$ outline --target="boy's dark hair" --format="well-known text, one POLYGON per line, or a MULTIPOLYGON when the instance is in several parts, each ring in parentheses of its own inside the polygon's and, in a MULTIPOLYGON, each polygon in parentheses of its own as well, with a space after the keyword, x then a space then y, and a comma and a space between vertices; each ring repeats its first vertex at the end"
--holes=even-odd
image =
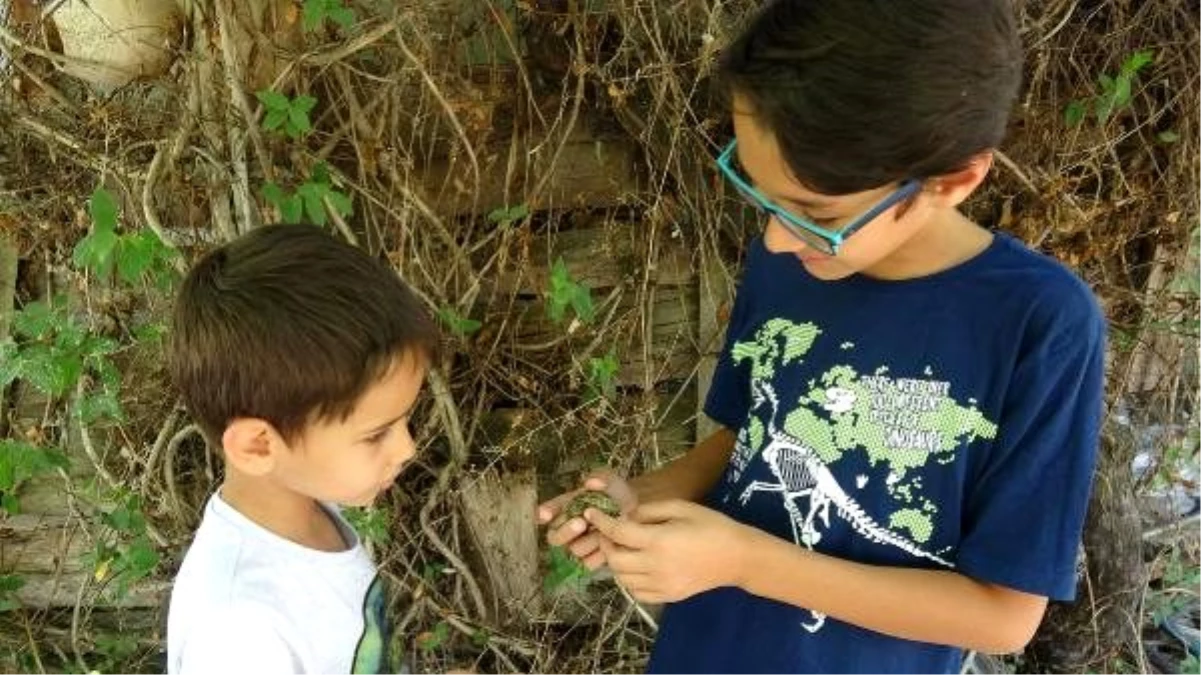
POLYGON ((206 254, 186 276, 177 298, 170 336, 169 369, 190 413, 211 442, 218 444, 226 426, 239 416, 266 419, 287 439, 293 440, 311 420, 346 419, 365 390, 384 376, 399 356, 411 354, 433 359, 437 350, 437 331, 415 295, 388 265, 310 225, 276 225, 261 227, 206 254))
POLYGON ((974 154, 1000 144, 1020 84, 1022 59, 1012 0, 776 0, 770 3, 724 53, 717 78, 726 97, 736 94, 749 102, 758 122, 775 135, 787 163, 799 182, 818 192, 835 195, 862 191, 909 178, 924 178, 956 171, 974 154))

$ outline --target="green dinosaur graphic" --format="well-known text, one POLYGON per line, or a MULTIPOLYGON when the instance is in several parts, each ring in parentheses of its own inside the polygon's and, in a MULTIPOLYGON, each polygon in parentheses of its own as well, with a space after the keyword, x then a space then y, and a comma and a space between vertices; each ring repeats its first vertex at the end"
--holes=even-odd
MULTIPOLYGON (((976 440, 995 438, 997 428, 970 400, 965 407, 951 397, 951 383, 936 379, 933 367, 925 366, 922 378, 892 378, 883 364, 868 376, 847 365, 835 365, 807 383, 807 389, 792 407, 782 401, 783 431, 805 444, 826 465, 836 464, 847 453, 863 453, 869 465, 885 467, 888 477, 887 489, 898 507, 889 517, 889 527, 906 530, 914 541, 925 544, 933 534, 937 506, 924 496, 920 478, 913 470, 936 464, 949 464, 963 444, 976 440)), ((778 318, 765 322, 750 341, 734 343, 731 354, 734 364, 750 362, 752 383, 770 383, 783 368, 799 365, 823 331, 812 323, 797 323, 778 318)), ((762 422, 752 414, 746 437, 751 455, 760 452, 766 440, 762 422)), ((853 351, 856 344, 847 340, 838 345, 843 352, 853 351)))
POLYGON ((377 575, 365 595, 363 607, 364 631, 356 647, 351 673, 381 673, 385 671, 387 662, 388 624, 386 613, 386 595, 382 579, 377 575))

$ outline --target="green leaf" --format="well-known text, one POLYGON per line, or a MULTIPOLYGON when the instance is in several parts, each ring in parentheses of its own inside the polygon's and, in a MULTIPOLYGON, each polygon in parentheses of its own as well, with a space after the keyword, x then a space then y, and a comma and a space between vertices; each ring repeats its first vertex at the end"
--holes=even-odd
POLYGON ((349 29, 355 24, 355 14, 351 9, 344 7, 336 7, 329 10, 328 17, 344 29, 349 29))
POLYGON ((23 350, 17 370, 19 377, 43 393, 53 397, 61 396, 73 389, 82 371, 82 363, 77 355, 60 353, 46 345, 35 345, 23 350))
POLYGON ((1064 122, 1069 127, 1075 127, 1082 123, 1087 115, 1087 107, 1081 100, 1072 100, 1066 107, 1064 111, 1064 122))
POLYGON ((438 309, 438 316, 456 336, 464 337, 473 334, 481 329, 482 323, 479 321, 461 316, 454 308, 449 306, 438 309))
POLYGON ((23 338, 33 340, 39 340, 49 335, 55 328, 62 318, 52 305, 42 301, 36 301, 29 304, 13 315, 12 327, 15 334, 23 338))
POLYGON ((571 304, 577 316, 586 323, 591 322, 595 317, 595 310, 590 291, 586 286, 577 285, 571 297, 571 304))
POLYGON ((280 186, 273 182, 267 182, 261 189, 261 193, 264 198, 274 205, 278 207, 285 198, 284 192, 280 186))
POLYGON ((282 201, 279 206, 282 218, 286 224, 299 224, 303 218, 303 201, 300 195, 293 194, 282 201))
POLYGON ((101 187, 97 187, 91 196, 89 204, 89 209, 93 224, 93 231, 104 231, 111 232, 115 231, 118 220, 118 206, 113 194, 101 187))
POLYGON ((270 111, 286 112, 290 107, 291 103, 287 97, 281 93, 270 90, 261 90, 256 92, 256 96, 266 109, 270 111))
POLYGON ((106 390, 83 398, 79 403, 79 413, 82 421, 86 424, 92 424, 102 419, 120 422, 124 420, 124 413, 120 401, 112 392, 106 390))
POLYGON ((325 0, 305 0, 303 8, 303 26, 306 31, 312 31, 320 25, 324 19, 327 12, 325 0))
POLYGON ((262 125, 264 130, 269 131, 274 131, 279 129, 288 118, 288 111, 271 110, 264 118, 262 125))
POLYGON ((293 111, 298 110, 302 112, 306 115, 313 110, 317 102, 317 99, 308 95, 299 95, 291 103, 291 108, 293 111))
POLYGON ((311 129, 311 125, 306 111, 294 107, 289 112, 289 119, 290 127, 295 129, 299 135, 307 134, 311 129))
POLYGON ((508 223, 522 219, 528 216, 530 212, 528 205, 523 203, 513 207, 504 207, 495 209, 487 215, 487 219, 491 222, 496 223, 508 223))
POLYGON ((1146 66, 1154 62, 1154 51, 1150 50, 1140 50, 1132 54, 1123 64, 1121 69, 1122 73, 1132 76, 1136 74, 1146 66))
POLYGON ((1156 138, 1159 143, 1167 145, 1174 144, 1180 140, 1179 134, 1173 130, 1166 130, 1157 134, 1156 138))
POLYGON ((310 183, 321 184, 326 185, 330 184, 330 176, 328 166, 323 162, 322 162, 315 165, 312 169, 309 180, 310 183))
POLYGON ((95 229, 77 244, 73 252, 73 262, 78 269, 91 271, 98 276, 107 276, 112 267, 114 254, 120 237, 113 230, 107 229, 95 229))
POLYGON ((323 226, 327 223, 327 216, 322 199, 324 192, 319 186, 311 184, 305 184, 297 191, 303 199, 305 213, 313 224, 323 226))
POLYGON ((0 509, 1 509, 11 515, 19 515, 21 512, 20 504, 15 495, 9 493, 0 494, 0 509))
POLYGON ((163 247, 157 236, 150 230, 143 230, 137 233, 123 237, 117 251, 117 265, 118 273, 122 280, 130 284, 137 282, 145 272, 153 266, 163 247))
POLYGON ((344 194, 335 190, 330 190, 327 197, 331 205, 339 215, 345 217, 353 214, 353 203, 351 198, 344 194))

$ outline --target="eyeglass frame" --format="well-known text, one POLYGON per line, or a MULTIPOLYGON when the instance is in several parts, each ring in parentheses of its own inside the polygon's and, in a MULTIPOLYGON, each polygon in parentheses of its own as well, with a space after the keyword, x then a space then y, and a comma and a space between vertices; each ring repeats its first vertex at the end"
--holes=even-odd
POLYGON ((923 185, 922 179, 909 179, 902 181, 898 188, 867 211, 839 230, 831 231, 792 213, 768 198, 750 184, 731 164, 737 145, 737 139, 732 139, 715 161, 724 176, 733 183, 743 197, 766 213, 776 216, 790 234, 827 255, 837 255, 839 250, 849 237, 890 208, 916 194, 923 185))

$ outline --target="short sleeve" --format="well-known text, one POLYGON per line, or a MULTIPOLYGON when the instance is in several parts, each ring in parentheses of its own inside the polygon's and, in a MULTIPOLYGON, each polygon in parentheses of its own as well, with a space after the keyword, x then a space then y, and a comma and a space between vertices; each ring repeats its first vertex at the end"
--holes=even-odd
POLYGON ((303 673, 303 665, 300 657, 284 636, 279 615, 269 608, 244 602, 198 623, 183 643, 178 662, 170 672, 182 675, 206 673, 252 672, 257 673, 303 673))
POLYGON ((1053 326, 1020 352, 1008 387, 993 449, 967 491, 957 569, 970 577, 1057 600, 1071 600, 1075 597, 1077 557, 1091 490, 1103 404, 1105 323, 1090 293, 1086 301, 1052 311, 1045 325, 1053 326), (1075 313, 1076 319, 1063 319, 1075 313))
POLYGON ((750 316, 750 296, 745 281, 737 292, 725 335, 724 343, 705 402, 704 411, 706 415, 726 428, 737 431, 745 421, 750 404, 749 367, 739 366, 732 361, 732 346, 744 336, 750 316))

